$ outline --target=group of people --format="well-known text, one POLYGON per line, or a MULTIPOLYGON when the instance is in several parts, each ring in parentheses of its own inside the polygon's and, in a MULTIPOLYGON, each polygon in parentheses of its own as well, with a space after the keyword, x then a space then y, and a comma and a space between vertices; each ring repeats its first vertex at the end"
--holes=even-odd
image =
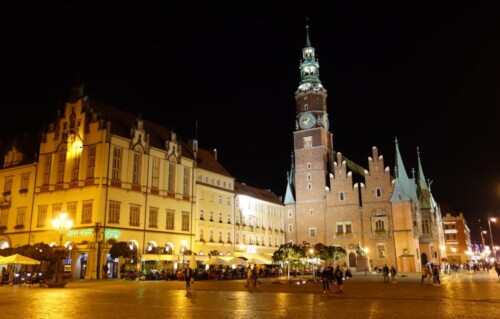
POLYGON ((422 265, 421 278, 421 283, 423 284, 425 280, 430 286, 431 283, 431 278, 434 285, 440 285, 440 266, 435 264, 427 264, 423 266, 422 265))
MULTIPOLYGON (((321 277, 323 289, 323 293, 332 293, 334 282, 338 287, 338 293, 343 293, 343 289, 344 273, 340 266, 341 265, 337 265, 335 269, 331 266, 325 267, 321 273, 321 277)), ((346 272, 347 277, 347 271, 351 274, 349 268, 346 272)))
POLYGON ((394 266, 388 267, 386 263, 382 268, 383 277, 384 279, 384 283, 389 283, 389 275, 391 276, 393 284, 394 283, 396 283, 397 273, 397 271, 395 267, 394 266))

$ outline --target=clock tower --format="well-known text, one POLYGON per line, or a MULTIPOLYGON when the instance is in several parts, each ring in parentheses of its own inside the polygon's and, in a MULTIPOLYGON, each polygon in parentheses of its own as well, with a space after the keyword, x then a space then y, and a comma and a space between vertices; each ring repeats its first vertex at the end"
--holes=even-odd
POLYGON ((295 94, 296 106, 296 129, 294 133, 294 157, 295 163, 290 179, 293 183, 294 196, 289 196, 287 202, 285 202, 287 213, 285 220, 287 240, 300 244, 307 242, 313 244, 326 241, 326 220, 327 216, 326 195, 330 187, 329 183, 333 160, 333 148, 332 135, 329 131, 329 123, 326 103, 327 93, 319 78, 319 64, 316 58, 315 51, 310 42, 308 26, 306 26, 306 44, 302 51, 302 59, 300 65, 301 81, 295 94))

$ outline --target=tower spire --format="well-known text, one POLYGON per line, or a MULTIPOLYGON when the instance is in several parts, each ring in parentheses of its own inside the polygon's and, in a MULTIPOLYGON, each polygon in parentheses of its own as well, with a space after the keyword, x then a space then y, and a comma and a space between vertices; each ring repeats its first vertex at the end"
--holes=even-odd
POLYGON ((298 89, 305 91, 312 89, 317 91, 324 90, 319 77, 319 63, 315 55, 315 49, 311 46, 309 32, 309 26, 310 25, 306 24, 306 42, 305 46, 302 51, 302 60, 300 65, 301 81, 298 89))

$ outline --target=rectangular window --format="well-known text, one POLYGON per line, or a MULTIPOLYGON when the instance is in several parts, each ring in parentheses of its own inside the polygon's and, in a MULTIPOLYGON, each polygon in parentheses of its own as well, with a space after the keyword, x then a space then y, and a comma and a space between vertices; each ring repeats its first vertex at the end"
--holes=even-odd
POLYGON ((6 193, 10 194, 12 190, 13 177, 11 176, 5 178, 4 191, 4 193, 6 193))
POLYGON ((149 218, 149 227, 156 228, 158 227, 158 208, 150 207, 149 218))
POLYGON ((222 231, 219 231, 218 234, 218 241, 221 242, 222 242, 222 231))
POLYGON ((232 200, 231 202, 231 197, 228 197, 227 200, 227 205, 230 206, 231 206, 232 200))
POLYGON ((121 148, 115 147, 113 150, 113 155, 112 174, 112 179, 116 180, 120 180, 121 170, 121 160, 122 152, 121 148))
POLYGON ((190 224, 189 221, 189 212, 182 212, 182 231, 189 231, 190 224))
POLYGON ((140 206, 136 205, 130 205, 130 211, 129 222, 130 226, 139 226, 140 224, 140 206))
POLYGON ((352 226, 351 224, 347 224, 345 225, 346 231, 347 235, 348 234, 352 233, 352 226))
POLYGON ((160 162, 160 158, 155 157, 153 158, 152 177, 152 188, 159 188, 159 178, 160 162))
POLYGON ((77 207, 77 202, 68 202, 67 204, 67 208, 68 218, 73 221, 76 221, 77 207))
POLYGON ((239 233, 236 233, 235 236, 235 244, 239 244, 239 233))
POLYGON ((22 174, 21 177, 21 181, 20 190, 23 191, 28 191, 29 185, 30 174, 28 173, 26 174, 22 174))
POLYGON ((204 220, 204 210, 200 210, 200 220, 204 220))
POLYGON ((73 160, 73 165, 71 175, 71 181, 78 181, 79 177, 80 156, 80 154, 78 151, 73 160))
POLYGON ((209 241, 212 242, 214 241, 213 236, 213 230, 210 230, 209 233, 209 241))
POLYGON ((112 201, 110 201, 109 204, 109 215, 108 219, 109 223, 114 223, 118 224, 120 219, 120 202, 112 201))
POLYGON ((44 227, 46 222, 47 216, 48 206, 46 205, 42 205, 44 206, 38 206, 37 226, 38 227, 44 227))
POLYGON ((65 149, 61 151, 60 151, 58 155, 57 177, 57 183, 63 183, 64 181, 65 166, 66 158, 66 151, 65 149))
POLYGON ((24 227, 26 214, 26 207, 19 207, 17 211, 16 226, 19 227, 24 227))
POLYGON ((186 167, 184 168, 183 185, 183 195, 185 196, 189 196, 190 178, 190 172, 188 167, 186 167))
POLYGON ((6 227, 7 226, 8 218, 8 209, 1 209, 0 214, 0 227, 2 226, 6 227))
POLYGON ((132 183, 138 185, 142 184, 141 183, 141 169, 142 155, 141 153, 136 151, 135 153, 134 151, 133 173, 133 178, 132 183))
POLYGON ((378 258, 386 258, 386 250, 385 245, 377 245, 377 254, 378 258))
POLYGON ((306 136, 308 137, 303 137, 304 148, 311 148, 313 145, 312 137, 310 136, 306 136))
POLYGON ((43 185, 49 185, 50 181, 51 167, 52 158, 52 154, 46 154, 44 157, 44 161, 43 180, 43 185))
POLYGON ((316 237, 316 228, 309 228, 309 237, 314 238, 316 237))
POLYGON ((59 217, 59 216, 62 211, 62 203, 57 203, 52 205, 52 219, 59 217))
POLYGON ((87 174, 86 178, 89 179, 95 178, 94 177, 95 166, 96 154, 96 146, 94 145, 92 145, 88 147, 87 164, 87 174))
POLYGON ((430 233, 429 220, 422 220, 422 231, 424 234, 428 234, 430 233))
POLYGON ((199 233, 200 235, 199 237, 200 241, 204 241, 204 230, 205 229, 201 228, 199 233))
POLYGON ((218 219, 219 223, 222 223, 223 222, 222 217, 223 219, 222 214, 222 212, 219 212, 219 221, 218 219))
POLYGON ((167 210, 166 223, 166 229, 174 229, 175 225, 175 211, 171 210, 167 210))
POLYGON ((227 215, 227 223, 231 223, 231 215, 229 212, 227 215))
POLYGON ((82 204, 82 224, 88 224, 92 223, 93 203, 92 199, 87 201, 84 201, 82 204))
POLYGON ((338 234, 342 234, 344 233, 343 224, 338 224, 337 227, 337 232, 338 234))
POLYGON ((173 193, 175 190, 175 163, 174 159, 169 162, 169 167, 168 186, 168 192, 173 193))
POLYGON ((230 243, 231 241, 231 232, 228 232, 227 235, 227 242, 230 243))

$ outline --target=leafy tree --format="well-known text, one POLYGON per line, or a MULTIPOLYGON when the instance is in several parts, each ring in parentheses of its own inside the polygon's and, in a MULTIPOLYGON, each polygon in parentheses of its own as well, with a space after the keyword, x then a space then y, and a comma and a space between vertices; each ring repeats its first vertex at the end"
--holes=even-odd
POLYGON ((131 250, 129 243, 121 241, 116 243, 111 247, 109 252, 112 259, 113 258, 114 259, 119 257, 130 258, 137 256, 137 251, 135 247, 131 250))
POLYGON ((298 245, 289 243, 288 243, 281 245, 278 250, 274 252, 272 258, 274 262, 283 262, 287 261, 295 263, 301 262, 301 259, 305 257, 306 256, 304 251, 302 247, 298 245))

